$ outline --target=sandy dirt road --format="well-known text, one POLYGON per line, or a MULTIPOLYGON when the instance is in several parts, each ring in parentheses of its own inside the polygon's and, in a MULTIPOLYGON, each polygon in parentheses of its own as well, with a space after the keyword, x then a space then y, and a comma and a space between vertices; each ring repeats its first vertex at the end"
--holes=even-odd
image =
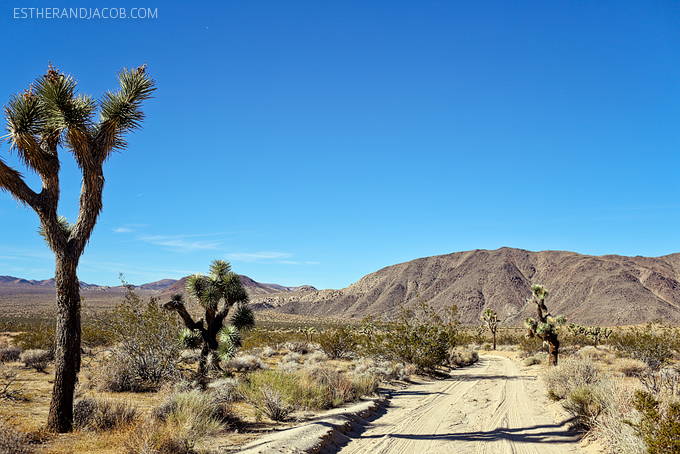
POLYGON ((453 371, 451 379, 426 381, 393 393, 389 407, 374 417, 364 426, 335 438, 333 445, 328 445, 320 451, 325 454, 337 453, 350 454, 370 453, 409 454, 430 453, 434 454, 455 453, 503 454, 507 453, 540 454, 584 453, 574 435, 568 431, 565 415, 558 404, 549 401, 541 384, 534 375, 523 372, 516 362, 504 357, 485 355, 473 366, 453 371))

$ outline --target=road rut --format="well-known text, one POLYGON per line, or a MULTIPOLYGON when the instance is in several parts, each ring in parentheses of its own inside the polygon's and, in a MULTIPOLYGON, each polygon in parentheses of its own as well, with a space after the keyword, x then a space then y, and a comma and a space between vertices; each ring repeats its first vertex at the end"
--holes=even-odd
POLYGON ((433 453, 482 454, 543 454, 584 453, 574 434, 568 431, 564 413, 545 397, 545 392, 535 376, 521 371, 515 362, 505 357, 484 355, 476 365, 452 371, 450 379, 426 381, 393 393, 389 407, 365 425, 336 439, 333 444, 327 445, 320 451, 325 454, 337 453, 348 454, 372 453, 407 454, 433 453))

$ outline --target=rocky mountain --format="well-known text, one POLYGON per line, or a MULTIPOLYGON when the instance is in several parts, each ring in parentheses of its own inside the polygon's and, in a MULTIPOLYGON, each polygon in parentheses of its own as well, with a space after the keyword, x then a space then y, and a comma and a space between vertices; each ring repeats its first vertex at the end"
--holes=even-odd
MULTIPOLYGON (((36 316, 49 317, 53 315, 55 295, 54 279, 40 280, 30 280, 9 276, 0 276, 0 318, 10 318, 17 317, 28 318, 36 316)), ((119 285, 114 287, 89 284, 80 281, 81 293, 86 308, 100 309, 113 307, 123 299, 124 287, 119 285)), ((154 297, 162 300, 169 297, 175 293, 184 293, 186 277, 179 280, 171 279, 165 279, 133 287, 136 293, 144 299, 154 297)), ((313 286, 289 287, 273 284, 261 284, 246 276, 241 275, 242 282, 251 298, 267 294, 285 294, 297 291, 301 288, 311 291, 317 291, 313 286)))
POLYGON ((642 323, 659 319, 676 322, 680 321, 680 253, 659 257, 591 256, 563 251, 532 252, 520 249, 502 248, 494 251, 477 250, 423 258, 387 267, 366 276, 342 290, 324 290, 293 296, 254 298, 252 304, 257 308, 295 314, 360 318, 370 314, 392 314, 399 303, 410 303, 422 298, 436 307, 454 304, 458 306, 461 322, 468 324, 479 324, 479 315, 488 308, 495 310, 504 324, 519 325, 527 317, 534 316, 535 307, 527 302, 531 284, 543 284, 551 292, 546 304, 553 315, 563 314, 571 321, 584 325, 599 324, 607 326, 642 323))

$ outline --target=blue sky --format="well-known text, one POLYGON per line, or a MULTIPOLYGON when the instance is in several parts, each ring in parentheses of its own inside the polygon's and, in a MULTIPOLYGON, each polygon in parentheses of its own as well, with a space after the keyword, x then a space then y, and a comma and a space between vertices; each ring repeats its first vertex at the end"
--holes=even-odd
MULTIPOLYGON (((159 87, 144 107, 147 117, 142 130, 128 136, 129 149, 112 157, 105 166, 104 210, 79 266, 79 278, 89 283, 117 285, 120 271, 134 285, 206 271, 213 258, 230 260, 235 271, 261 282, 340 289, 383 267, 421 257, 474 249, 568 250, 580 253, 658 256, 679 252, 680 190, 680 4, 676 1, 625 2, 397 1, 227 1, 223 2, 77 1, 23 2, 16 0, 0 8, 0 37, 4 45, 0 97, 3 103, 46 71, 48 61, 79 80, 79 89, 96 97, 116 87, 115 72, 146 62, 159 87), (98 8, 100 17, 89 19, 26 11, 14 8, 47 8, 98 8), (151 9, 145 18, 131 8, 151 9)), ((53 256, 37 235, 37 215, 0 192, 0 274, 43 280, 54 275, 53 256)), ((69 154, 63 151, 61 215, 76 219, 80 176, 69 154)), ((6 142, 1 143, 0 158, 20 168, 6 142)), ((41 186, 35 175, 25 174, 35 189, 41 186)))

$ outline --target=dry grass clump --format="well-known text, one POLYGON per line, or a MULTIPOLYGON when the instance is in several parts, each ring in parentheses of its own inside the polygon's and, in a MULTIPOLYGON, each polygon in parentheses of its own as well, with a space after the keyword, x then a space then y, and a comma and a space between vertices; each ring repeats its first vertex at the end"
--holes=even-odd
POLYGON ((265 358, 269 358, 275 356, 277 353, 276 349, 270 346, 265 346, 267 347, 264 347, 261 353, 261 357, 265 358))
POLYGON ((223 378, 215 381, 208 385, 208 389, 210 389, 213 394, 213 400, 232 403, 240 400, 241 396, 238 391, 240 380, 233 378, 223 378))
POLYGON ((74 407, 74 426, 79 429, 86 430, 101 431, 119 429, 131 424, 137 416, 137 410, 130 402, 110 399, 106 399, 89 397, 85 397, 75 402, 74 407))
POLYGON ((288 350, 288 351, 297 353, 301 354, 305 354, 310 353, 311 349, 308 343, 304 341, 288 341, 283 345, 284 349, 288 350))
POLYGON ((223 402, 214 401, 212 394, 197 390, 192 390, 187 392, 181 392, 170 396, 160 405, 154 408, 150 416, 132 432, 126 446, 126 454, 188 454, 193 452, 209 437, 218 433, 224 429, 226 420, 230 422, 238 419, 232 414, 230 406, 223 402))
POLYGON ((635 359, 631 358, 617 358, 613 363, 613 370, 617 371, 627 377, 638 377, 642 373, 648 368, 647 364, 640 360, 635 359))
POLYGON ((542 359, 537 355, 533 355, 535 356, 530 356, 525 358, 523 361, 523 365, 528 367, 530 366, 537 365, 542 363, 542 359))
POLYGON ((625 454, 643 454, 646 450, 643 440, 636 436, 633 428, 629 422, 636 421, 640 418, 634 407, 633 400, 635 392, 638 387, 634 382, 620 378, 611 378, 600 386, 604 396, 602 413, 596 418, 589 434, 593 438, 601 441, 607 452, 625 454))
POLYGON ((612 353, 606 349, 602 349, 594 346, 585 346, 578 350, 578 356, 584 359, 589 359, 595 361, 601 361, 609 363, 613 361, 616 356, 612 353))
POLYGON ((329 360, 329 357, 322 351, 316 350, 311 353, 305 358, 304 362, 306 365, 311 364, 315 364, 325 362, 329 360))
POLYGON ((478 361, 479 357, 477 352, 473 350, 458 347, 449 350, 449 364, 455 367, 463 367, 468 366, 478 361))
POLYGON ((20 347, 14 346, 7 346, 0 348, 0 363, 13 362, 19 361, 22 350, 20 347))
POLYGON ((11 426, 0 420, 0 454, 30 454, 34 452, 33 448, 31 447, 29 437, 22 433, 16 430, 11 426))
POLYGON ((228 369, 233 370, 240 372, 251 372, 256 370, 265 369, 268 367, 261 359, 253 355, 242 355, 234 358, 224 363, 224 367, 228 369))
POLYGON ((409 365, 404 365, 404 363, 373 359, 371 358, 362 358, 353 362, 354 368, 353 375, 358 376, 363 374, 367 374, 378 380, 389 381, 396 379, 402 381, 407 380, 409 376, 415 373, 415 366, 409 365))
POLYGON ((32 368, 39 372, 44 372, 48 365, 51 358, 51 353, 45 350, 39 349, 31 349, 25 351, 21 353, 20 357, 20 361, 23 362, 26 367, 32 368))
POLYGON ((560 362, 559 366, 550 368, 543 374, 542 378, 548 390, 548 394, 554 399, 559 400, 564 399, 568 396, 569 392, 583 386, 587 386, 596 382, 601 378, 601 373, 599 367, 591 361, 579 358, 567 358, 560 362))

